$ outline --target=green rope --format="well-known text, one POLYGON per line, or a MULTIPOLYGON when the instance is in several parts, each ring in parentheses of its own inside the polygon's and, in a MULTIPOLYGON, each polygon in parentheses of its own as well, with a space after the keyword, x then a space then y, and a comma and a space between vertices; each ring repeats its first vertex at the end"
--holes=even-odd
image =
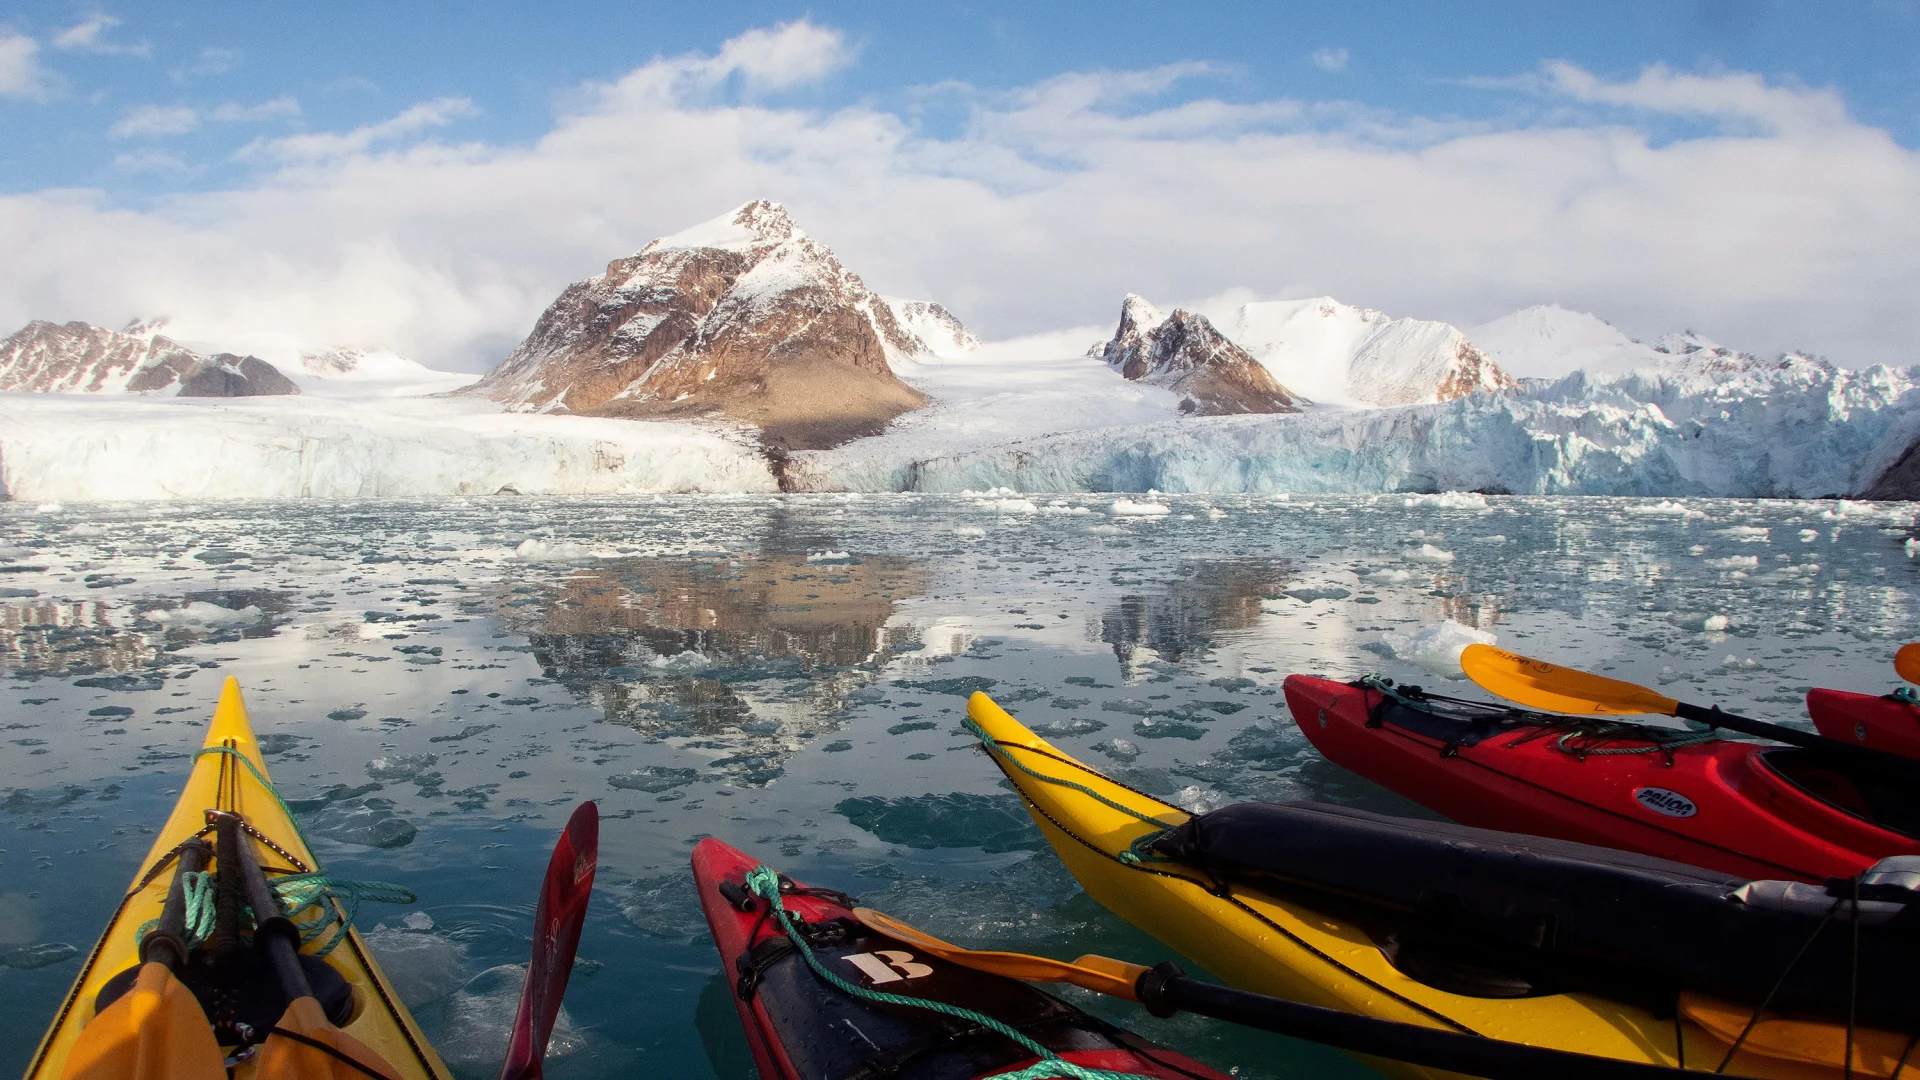
MULTIPOLYGON (((185 901, 185 919, 181 937, 188 949, 196 948, 210 936, 214 923, 215 875, 210 870, 182 873, 183 897, 185 901)), ((143 941, 159 924, 158 918, 144 922, 136 932, 136 944, 143 941)))
POLYGON ((1894 690, 1889 696, 1895 700, 1915 705, 1920 705, 1920 692, 1911 686, 1903 686, 1894 690))
POLYGON ((401 886, 386 882, 336 878, 318 872, 283 876, 270 883, 282 911, 300 931, 303 947, 317 939, 332 925, 334 935, 309 955, 324 957, 336 948, 348 932, 361 902, 414 904, 418 896, 401 886), (315 909, 314 915, 304 920, 294 917, 310 908, 315 909))
MULTIPOLYGON (((300 929, 303 948, 334 926, 333 936, 309 955, 325 957, 345 938, 361 901, 406 904, 417 903, 417 895, 401 886, 386 882, 334 878, 318 872, 287 874, 269 882, 282 912, 300 929), (310 908, 317 910, 305 920, 294 917, 310 908)), ((293 811, 269 780, 247 755, 230 746, 208 746, 195 753, 195 758, 210 754, 227 754, 243 764, 285 814, 287 820, 304 847, 311 849, 293 811)), ((186 885, 192 890, 195 876, 208 877, 205 892, 205 931, 188 944, 195 945, 211 930, 213 893, 210 875, 189 875, 186 885)), ((191 890, 189 894, 189 927, 194 926, 197 913, 191 890)), ((149 927, 143 927, 140 933, 143 937, 149 927)))
POLYGON ((1176 824, 1148 815, 1106 797, 1084 785, 1038 772, 1018 761, 976 722, 970 717, 963 720, 963 726, 977 737, 988 751, 1018 770, 1039 781, 1077 791, 1108 807, 1155 827, 1158 831, 1137 837, 1128 850, 1119 854, 1120 861, 1130 864, 1159 860, 1160 856, 1151 852, 1148 846, 1162 834, 1178 827, 1176 824))
POLYGON ((1118 1080, 1140 1075, 1087 1068, 1060 1058, 1050 1049, 1000 1021, 979 1012, 937 1001, 863 988, 846 980, 825 966, 794 926, 781 896, 778 872, 761 864, 749 871, 744 879, 747 889, 767 902, 789 940, 815 975, 837 990, 850 996, 883 1004, 925 1009, 978 1025, 1005 1037, 1039 1059, 1034 1065, 1015 1072, 996 1074, 997 1080, 1042 1080, 1047 1077, 1068 1080, 1118 1080))

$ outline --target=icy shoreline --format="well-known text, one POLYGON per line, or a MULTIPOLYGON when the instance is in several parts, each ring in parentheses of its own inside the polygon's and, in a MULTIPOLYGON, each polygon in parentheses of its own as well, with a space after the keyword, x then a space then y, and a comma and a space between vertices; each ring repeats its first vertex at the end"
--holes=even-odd
POLYGON ((1671 497, 1808 498, 1856 496, 1866 491, 1920 437, 1920 370, 1877 367, 1855 372, 1802 356, 1732 370, 1681 366, 1609 376, 1585 374, 1436 404, 1373 409, 1314 408, 1298 415, 1180 418, 1165 393, 1118 380, 1095 361, 976 360, 919 367, 903 374, 935 403, 896 422, 886 433, 829 450, 796 453, 775 471, 750 430, 696 422, 650 422, 505 412, 478 399, 413 397, 196 400, 0 393, 0 495, 16 500, 119 501, 189 498, 281 498, 777 491, 949 492, 1005 488, 1028 492, 1383 493, 1457 491, 1671 497))

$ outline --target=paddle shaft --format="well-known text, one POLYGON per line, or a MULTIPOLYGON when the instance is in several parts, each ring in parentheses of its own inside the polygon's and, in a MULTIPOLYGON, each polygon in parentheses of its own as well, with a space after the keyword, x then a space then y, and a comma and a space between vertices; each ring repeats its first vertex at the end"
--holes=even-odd
POLYGON ((1466 1033, 1386 1020, 1323 1008, 1188 979, 1171 963, 1163 963, 1142 976, 1137 988, 1139 1000, 1158 1017, 1184 1011, 1364 1054, 1496 1080, 1534 1080, 1549 1076, 1565 1080, 1668 1080, 1685 1070, 1515 1043, 1466 1033))
POLYGON ((1820 735, 1806 732, 1721 711, 1718 707, 1706 708, 1682 702, 1675 707, 1674 716, 1712 727, 1735 731, 1805 749, 1842 767, 1869 773, 1892 782, 1920 786, 1920 762, 1876 749, 1856 746, 1820 735))
POLYGON ((241 837, 240 821, 236 815, 224 814, 216 827, 222 860, 231 856, 255 919, 254 944, 265 956, 287 1002, 313 995, 310 982, 298 959, 300 931, 283 915, 252 849, 241 837))
POLYGON ((189 951, 183 937, 187 912, 186 885, 187 874, 202 872, 210 856, 210 847, 202 840, 194 837, 183 844, 177 857, 175 872, 155 930, 140 941, 138 954, 142 962, 159 962, 175 972, 188 960, 189 951))

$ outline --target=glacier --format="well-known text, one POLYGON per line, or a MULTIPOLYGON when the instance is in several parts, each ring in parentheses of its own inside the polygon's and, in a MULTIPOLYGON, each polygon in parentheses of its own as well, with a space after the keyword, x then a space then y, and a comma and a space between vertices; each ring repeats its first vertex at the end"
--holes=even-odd
POLYGON ((0 393, 0 496, 23 501, 138 501, 178 499, 341 498, 508 494, 599 494, 775 490, 775 479, 750 433, 716 424, 646 422, 508 413, 472 400, 405 397, 366 399, 331 398, 173 399, 87 395, 0 393))
POLYGON ((942 432, 952 443, 936 453, 924 438, 891 443, 885 436, 794 457, 789 482, 808 490, 953 491, 1005 488, 1020 491, 1312 492, 1325 493, 1477 491, 1492 493, 1817 498, 1858 494, 1899 457, 1920 430, 1920 368, 1848 370, 1814 358, 1792 355, 1775 362, 1692 363, 1676 357, 1664 365, 1610 376, 1582 371, 1505 392, 1476 394, 1437 404, 1358 410, 1323 408, 1296 415, 1193 418, 1048 433, 1009 441, 1001 429, 972 437, 958 424, 942 432))

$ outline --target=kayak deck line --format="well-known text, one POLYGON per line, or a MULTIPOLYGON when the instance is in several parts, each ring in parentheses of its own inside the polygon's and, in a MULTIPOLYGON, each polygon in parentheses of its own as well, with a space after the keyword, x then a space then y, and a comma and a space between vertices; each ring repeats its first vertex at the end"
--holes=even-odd
MULTIPOLYGON (((298 932, 300 964, 333 969, 353 1002, 339 1030, 369 1047, 403 1080, 450 1080, 452 1076, 399 998, 352 923, 359 901, 412 894, 391 885, 331 878, 323 873, 295 819, 267 772, 236 679, 226 679, 203 742, 168 815, 69 988, 28 1065, 24 1080, 48 1080, 61 1075, 78 1038, 93 1018, 101 991, 139 967, 140 942, 161 909, 170 887, 166 875, 187 845, 215 831, 211 821, 222 815, 233 815, 245 863, 261 862, 275 906, 299 905, 289 915, 313 914, 291 927, 298 932)), ((260 1054, 238 1062, 233 1075, 240 1080, 250 1077, 260 1054)))

